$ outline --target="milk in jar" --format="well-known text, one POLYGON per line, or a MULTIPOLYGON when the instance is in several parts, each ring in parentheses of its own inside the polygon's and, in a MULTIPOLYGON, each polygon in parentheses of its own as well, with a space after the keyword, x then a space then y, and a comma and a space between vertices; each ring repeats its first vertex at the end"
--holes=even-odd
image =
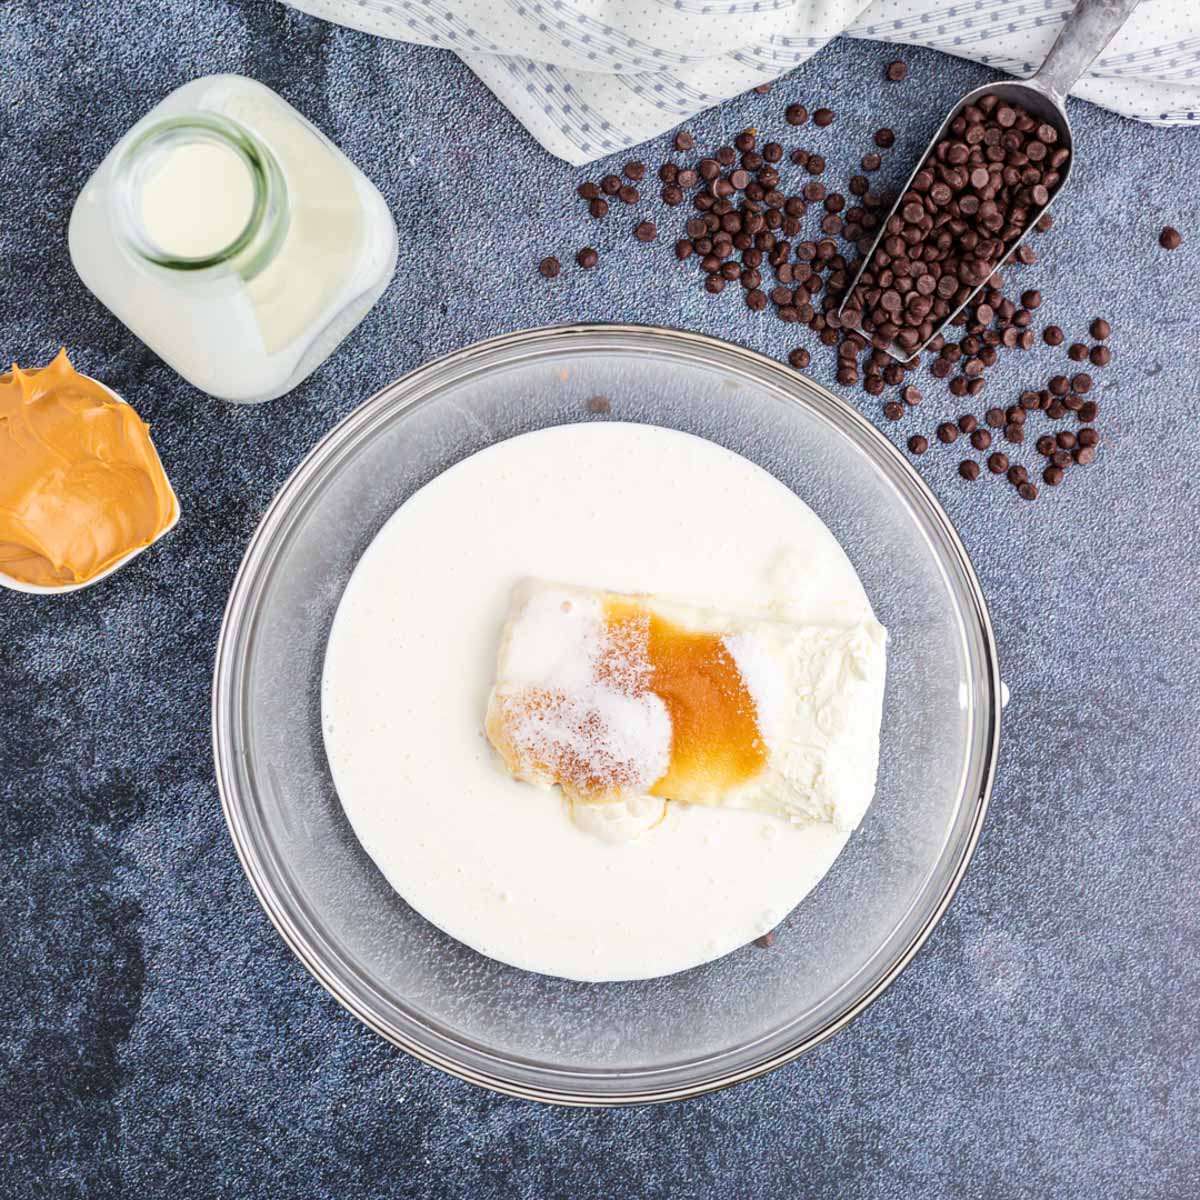
POLYGON ((397 258, 396 224, 377 188, 323 134, 269 88, 242 76, 220 75, 197 79, 170 94, 125 135, 103 161, 76 201, 69 227, 70 256, 83 282, 130 330, 197 388, 217 398, 243 402, 265 401, 288 392, 317 368, 365 315, 389 283, 397 258))

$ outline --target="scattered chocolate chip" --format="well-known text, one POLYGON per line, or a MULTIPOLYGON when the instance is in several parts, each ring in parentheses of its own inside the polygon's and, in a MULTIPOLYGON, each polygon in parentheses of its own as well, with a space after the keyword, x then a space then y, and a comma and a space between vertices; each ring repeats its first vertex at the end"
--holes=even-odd
POLYGON ((1006 441, 1015 444, 1023 443, 1024 439, 1024 428, 1021 424, 1011 423, 1004 427, 1004 436, 1006 441))
POLYGON ((1006 473, 1009 468, 1009 458, 1002 452, 997 451, 988 456, 987 465, 990 472, 997 475, 1006 473))
POLYGON ((876 131, 873 139, 876 145, 882 149, 890 148, 894 143, 895 139, 895 135, 892 129, 885 127, 876 131))
POLYGON ((1023 292, 1021 296, 1021 303, 1024 308, 1031 311, 1035 310, 1041 306, 1042 302, 1042 296, 1040 291, 1031 289, 1023 292))
POLYGON ((595 200, 600 194, 600 190, 598 184, 592 181, 587 181, 578 185, 577 193, 583 200, 595 200))
POLYGON ((805 347, 798 347, 789 352, 788 359, 790 365, 799 370, 803 370, 809 366, 811 362, 811 354, 805 347))
POLYGON ((1060 467, 1051 464, 1046 467, 1043 472, 1042 477, 1045 483, 1050 486, 1057 486, 1061 484, 1065 476, 1064 470, 1060 467))
POLYGON ((1057 447, 1057 443, 1053 435, 1047 434, 1039 437, 1035 445, 1036 451, 1045 457, 1050 457, 1054 452, 1057 447))
POLYGON ((776 936, 772 930, 767 932, 754 940, 754 945, 759 948, 768 949, 774 944, 776 936))
POLYGON ((907 77, 908 71, 907 64, 901 60, 896 60, 888 64, 886 71, 886 78, 891 81, 897 82, 902 81, 907 77))
POLYGON ((973 481, 979 478, 981 470, 977 461, 967 459, 960 462, 958 469, 960 476, 967 480, 973 481))
POLYGON ((956 425, 950 422, 944 422, 939 424, 936 431, 938 439, 945 444, 952 444, 958 437, 959 431, 956 425))
POLYGON ((1031 482, 1022 482, 1017 489, 1021 498, 1030 501, 1038 499, 1038 489, 1036 485, 1031 482))
POLYGON ((1099 444, 1099 434, 1094 428, 1086 427, 1079 430, 1077 437, 1078 444, 1083 447, 1093 447, 1099 444))
POLYGON ((1029 474, 1027 469, 1022 465, 1017 464, 1011 466, 1007 472, 1007 478, 1014 486, 1018 486, 1029 479, 1029 474))
POLYGON ((1159 243, 1162 248, 1169 250, 1175 250, 1180 246, 1182 239, 1180 232, 1172 227, 1168 226, 1163 228, 1159 235, 1159 243))
POLYGON ((785 110, 785 119, 788 124, 795 126, 804 124, 808 119, 808 111, 803 104, 796 103, 788 106, 785 110))
POLYGON ((577 252, 576 261, 579 266, 584 269, 590 269, 595 267, 600 259, 598 253, 593 247, 584 247, 577 252))
POLYGON ((1060 346, 1066 338, 1061 328, 1055 325, 1050 325, 1045 328, 1043 332, 1043 339, 1046 344, 1052 346, 1060 346))
POLYGON ((589 201, 589 211, 592 217, 596 219, 602 219, 608 214, 609 208, 607 201, 602 198, 597 198, 589 201))
POLYGON ((985 420, 988 425, 994 428, 1001 428, 1006 424, 1005 411, 997 407, 993 407, 988 409, 985 415, 985 420))
POLYGON ((626 178, 634 182, 639 182, 645 178, 646 172, 645 164, 639 161, 633 161, 626 164, 623 169, 623 173, 626 178))
POLYGON ((629 184, 624 184, 619 187, 617 194, 618 198, 624 203, 630 205, 634 204, 640 199, 640 195, 637 189, 629 184))
POLYGON ((538 266, 539 272, 546 278, 551 279, 557 277, 561 270, 561 264, 558 258, 553 256, 549 256, 542 259, 538 266))
POLYGON ((1105 345, 1097 345, 1092 347, 1089 353, 1089 359, 1093 365, 1101 367, 1107 366, 1110 362, 1112 357, 1112 351, 1105 345))
POLYGON ((1078 447, 1074 451, 1074 458, 1075 462, 1081 465, 1087 465, 1094 461, 1096 452, 1093 446, 1078 447))
POLYGON ((1090 333, 1092 337, 1098 341, 1106 340, 1111 334, 1111 327, 1108 321, 1103 318, 1095 318, 1090 325, 1090 333))
POLYGON ((826 108, 819 108, 813 112, 812 117, 814 124, 822 128, 827 127, 832 124, 835 118, 835 114, 833 110, 826 108))
POLYGON ((600 189, 607 195, 615 195, 619 192, 622 185, 619 176, 612 174, 607 174, 600 181, 600 189))
POLYGON ((902 403, 895 401, 890 401, 883 406, 883 413, 886 418, 893 421, 899 421, 903 416, 905 411, 905 407, 902 403))
POLYGON ((675 149, 680 152, 686 152, 694 149, 695 143, 693 136, 687 130, 681 130, 676 133, 674 140, 675 149))
POLYGON ((634 235, 640 242, 650 242, 656 239, 657 235, 657 229, 655 223, 648 221, 644 221, 635 226, 634 235))
POLYGON ((966 434, 970 434, 978 428, 978 419, 972 414, 964 414, 958 418, 957 424, 962 433, 966 434))
POLYGON ((587 402, 587 409, 590 413, 597 414, 609 413, 611 406, 609 399, 603 396, 592 396, 587 402))
POLYGON ((976 450, 983 451, 989 449, 992 441, 992 434, 985 429, 975 429, 970 436, 972 445, 976 450))

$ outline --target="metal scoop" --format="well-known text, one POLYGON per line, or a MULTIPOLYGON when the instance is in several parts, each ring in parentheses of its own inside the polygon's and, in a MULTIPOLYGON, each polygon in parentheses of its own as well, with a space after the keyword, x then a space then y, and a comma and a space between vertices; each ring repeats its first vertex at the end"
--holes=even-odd
MULTIPOLYGON (((951 110, 915 166, 856 273, 839 306, 839 317, 884 238, 889 220, 900 206, 904 195, 912 188, 913 180, 939 142, 946 137, 954 120, 968 107, 989 93, 1004 102, 1020 104, 1033 117, 1052 126, 1058 134, 1057 144, 1071 153, 1062 171, 1060 183, 1045 205, 1030 214, 1021 234, 993 270, 1001 269, 1067 184, 1074 159, 1073 138, 1065 107, 1065 96, 1105 46, 1109 43, 1141 0, 1079 0, 1038 72, 1026 81, 990 82, 966 94, 951 110)), ((893 344, 886 347, 888 353, 902 363, 917 357, 976 296, 989 282, 984 279, 924 342, 908 353, 893 344)))

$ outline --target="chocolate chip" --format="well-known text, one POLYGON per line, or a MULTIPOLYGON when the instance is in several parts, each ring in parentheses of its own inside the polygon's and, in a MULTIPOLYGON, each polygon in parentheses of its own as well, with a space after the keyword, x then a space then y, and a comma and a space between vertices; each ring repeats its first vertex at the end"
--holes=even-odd
POLYGON ((1161 247, 1168 250, 1175 250, 1180 246, 1182 239, 1180 232, 1176 229, 1167 225, 1160 233, 1158 241, 1161 247))
POLYGON ((1112 351, 1105 345, 1098 345, 1093 346, 1089 354, 1089 358, 1093 365, 1101 367, 1107 366, 1110 362, 1112 357, 1112 351))
POLYGON ((707 291, 713 294, 718 294, 722 292, 726 286, 726 282, 719 274, 713 273, 708 275, 705 281, 705 287, 707 291))
POLYGON ((987 465, 990 472, 997 475, 1006 473, 1009 468, 1009 458, 1002 452, 994 452, 987 458, 987 465))
POLYGON ((592 217, 596 219, 602 219, 609 213, 609 205, 607 201, 602 198, 597 198, 589 201, 589 211, 592 217))
POLYGON ((1021 498, 1030 501, 1038 499, 1038 489, 1036 485, 1031 482, 1022 482, 1017 489, 1021 498))
POLYGON ((923 454, 928 450, 929 444, 928 439, 922 435, 914 434, 908 440, 907 444, 910 451, 915 455, 919 455, 923 454))
POLYGON ((552 279, 558 276, 561 270, 561 264, 558 258, 553 256, 549 256, 542 259, 538 266, 538 270, 545 278, 552 279))
POLYGON ((607 195, 616 195, 619 191, 622 185, 619 176, 612 174, 607 174, 600 181, 600 189, 607 195))
POLYGON ((980 475, 980 465, 974 460, 967 459, 960 462, 958 469, 960 476, 965 479, 971 481, 977 480, 980 475))
POLYGON ((902 81, 907 77, 908 71, 907 64, 901 60, 896 60, 888 64, 886 71, 886 78, 891 81, 897 82, 902 81))
POLYGON ((985 451, 991 446, 992 436, 986 429, 976 429, 970 435, 972 444, 975 449, 981 451, 985 451))
POLYGON ((645 178, 646 172, 646 167, 641 161, 633 161, 626 164, 623 169, 623 173, 626 178, 634 182, 639 182, 645 178))
POLYGON ((693 136, 687 130, 681 130, 676 133, 674 140, 675 149, 680 152, 686 152, 694 149, 695 143, 693 136))
POLYGON ((789 352, 788 359, 790 365, 799 370, 803 370, 809 366, 811 362, 811 354, 805 347, 798 347, 789 352))
POLYGON ((619 199, 624 203, 630 205, 634 204, 640 199, 640 195, 637 189, 629 184, 621 185, 617 194, 619 199))
POLYGON ((1090 333, 1093 338, 1099 341, 1107 339, 1111 334, 1111 327, 1108 321, 1103 318, 1095 318, 1090 325, 1090 333))
POLYGON ((950 422, 944 422, 939 424, 936 431, 938 439, 945 444, 951 444, 956 440, 959 435, 959 431, 956 425, 950 422))
POLYGON ((802 104, 796 103, 788 106, 785 110, 785 119, 788 124, 795 126, 804 124, 808 119, 808 111, 802 104))
POLYGON ((1068 349, 1068 356, 1072 361, 1079 362, 1086 361, 1088 356, 1088 347, 1082 343, 1073 343, 1068 349))
POLYGON ((1095 420, 1098 414, 1098 404, 1094 401, 1085 401, 1080 407, 1077 413, 1078 419, 1082 422, 1090 422, 1095 420))
POLYGON ((1007 478, 1014 486, 1018 486, 1025 482, 1029 479, 1029 474, 1026 468, 1022 465, 1017 464, 1010 467, 1007 472, 1007 478))
POLYGON ((694 243, 687 239, 679 239, 675 244, 675 251, 676 257, 679 261, 683 261, 692 256, 695 250, 694 243))
POLYGON ((910 406, 914 406, 921 403, 923 397, 921 392, 914 386, 911 385, 904 388, 901 394, 903 401, 910 406))
POLYGON ((610 412, 611 408, 611 403, 607 397, 597 395, 589 398, 586 405, 588 412, 595 414, 604 414, 610 412))
POLYGON ((1021 298, 1022 307, 1030 311, 1035 310, 1042 305, 1042 296, 1040 291, 1031 289, 1022 293, 1021 298))
POLYGON ((598 252, 593 247, 584 247, 578 251, 576 258, 577 264, 584 269, 590 269, 596 266, 599 260, 598 252))
POLYGON ((976 417, 972 414, 964 414, 958 418, 957 424, 962 433, 969 434, 975 431, 978 427, 978 422, 976 417))
POLYGON ((822 128, 827 127, 832 124, 835 118, 835 114, 833 110, 826 108, 819 108, 814 111, 812 119, 815 125, 822 128))
POLYGON ((985 415, 985 420, 988 425, 994 428, 1001 428, 1006 424, 1005 411, 997 407, 993 407, 988 409, 985 415))
POLYGON ((905 411, 905 407, 902 403, 895 401, 890 401, 883 406, 883 413, 886 418, 893 421, 899 421, 903 416, 905 411))
POLYGON ((1070 383, 1072 391, 1080 395, 1084 395, 1090 391, 1093 385, 1092 377, 1086 373, 1079 373, 1071 377, 1070 383))
POLYGON ((892 129, 885 127, 876 131, 873 139, 876 145, 883 149, 890 148, 894 143, 895 139, 895 135, 892 129))
POLYGON ((578 185, 577 194, 584 200, 592 200, 597 198, 600 194, 600 190, 598 184, 592 181, 587 181, 578 185))
POLYGON ((774 944, 776 936, 773 931, 769 931, 754 940, 754 946, 764 949, 770 948, 774 944))
POLYGON ((640 242, 650 242, 656 239, 657 235, 657 229, 655 223, 648 221, 643 221, 636 226, 634 230, 634 235, 640 242))
POLYGON ((1006 441, 1015 444, 1021 444, 1024 440, 1024 428, 1021 424, 1011 423, 1004 427, 1004 436, 1006 441))
POLYGON ((1057 447, 1057 443, 1053 435, 1046 434, 1039 437, 1035 445, 1036 450, 1045 457, 1050 457, 1054 452, 1057 447))
POLYGON ((1093 447, 1099 444, 1099 434, 1094 428, 1086 427, 1079 430, 1077 437, 1078 444, 1083 447, 1093 447))
POLYGON ((871 173, 879 169, 882 161, 881 156, 876 153, 872 152, 863 156, 860 164, 863 171, 871 173))
POLYGON ((1064 334, 1061 328, 1055 325, 1051 325, 1046 327, 1043 333, 1043 339, 1046 344, 1052 346, 1058 346, 1062 344, 1065 339, 1064 334))

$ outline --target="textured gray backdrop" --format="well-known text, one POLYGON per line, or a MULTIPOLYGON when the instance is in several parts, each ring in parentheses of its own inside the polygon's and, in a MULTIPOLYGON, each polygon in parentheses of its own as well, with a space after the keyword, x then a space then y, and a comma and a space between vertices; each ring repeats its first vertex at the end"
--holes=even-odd
MULTIPOLYGON (((960 527, 989 595, 1012 699, 991 816, 977 857, 947 918, 901 980, 853 1026, 796 1064, 757 1082, 683 1106, 621 1111, 556 1111, 483 1093, 407 1058, 355 1023, 295 962, 253 901, 222 823, 209 755, 209 672, 224 599, 246 540, 274 491, 318 436, 380 385, 431 357, 500 331, 578 318, 658 322, 713 332, 777 355, 813 337, 682 286, 668 247, 632 244, 627 213, 589 227, 570 191, 585 176, 546 156, 454 57, 337 29, 263 0, 4 0, 0 9, 0 354, 37 364, 66 342, 80 366, 123 392, 150 422, 185 512, 172 537, 104 585, 66 600, 0 595, 0 1187, 3 1197, 958 1197, 1194 1197, 1200 1165, 1197 776, 1200 772, 1197 320, 1200 309, 1200 137, 1147 128, 1074 104, 1081 155, 1041 263, 1023 274, 1050 297, 1040 315, 1079 335, 1097 312, 1113 320, 1115 363, 1099 376, 1105 440, 1098 463, 1031 506, 999 482, 959 483, 954 451, 931 452, 919 465, 960 527), (74 195, 114 139, 173 86, 212 71, 246 72, 275 88, 332 136, 384 191, 401 229, 401 267, 380 305, 326 366, 292 395, 257 409, 205 399, 165 368, 86 293, 67 261, 65 229, 74 195), (548 285, 532 272, 538 257, 555 250, 566 264, 584 241, 628 251, 548 285), (1155 245, 1167 221, 1188 239, 1173 256, 1155 245)), ((789 99, 837 109, 835 127, 785 139, 825 150, 839 182, 884 122, 901 131, 888 168, 895 181, 955 94, 988 78, 987 69, 917 52, 905 85, 878 83, 895 47, 837 42, 765 97, 748 94, 690 123, 704 147, 752 123, 781 133, 789 99)), ((991 373, 990 394, 1013 394, 1066 360, 1044 347, 991 373)), ((888 433, 898 438, 966 407, 930 379, 924 408, 888 433)), ((849 398, 878 420, 878 404, 856 391, 849 398)), ((830 355, 820 352, 813 373, 829 384, 830 355)))

